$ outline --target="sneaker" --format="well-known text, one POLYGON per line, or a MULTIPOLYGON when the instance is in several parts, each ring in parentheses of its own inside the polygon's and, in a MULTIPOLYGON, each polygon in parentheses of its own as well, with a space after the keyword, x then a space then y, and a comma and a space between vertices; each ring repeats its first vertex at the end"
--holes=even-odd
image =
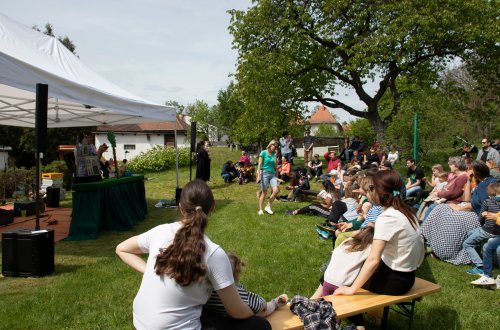
POLYGON ((474 275, 483 275, 484 273, 482 268, 477 268, 479 267, 475 266, 473 268, 466 270, 467 274, 474 275))
POLYGON ((500 290, 500 275, 498 275, 495 281, 496 283, 496 289, 499 290, 500 290))
POLYGON ((264 214, 263 210, 259 210, 258 213, 258 215, 264 215, 264 214))
POLYGON ((482 274, 480 278, 476 280, 471 282, 471 284, 476 285, 496 285, 496 281, 492 278, 488 276, 482 274))
POLYGON ((269 205, 267 206, 266 206, 264 210, 266 210, 264 211, 271 215, 274 213, 271 209, 269 205))

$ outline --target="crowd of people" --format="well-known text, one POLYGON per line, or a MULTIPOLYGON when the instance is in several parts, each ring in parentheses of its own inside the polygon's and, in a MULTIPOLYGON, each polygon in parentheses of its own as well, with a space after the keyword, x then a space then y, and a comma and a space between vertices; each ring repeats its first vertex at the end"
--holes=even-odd
MULTIPOLYGON (((317 299, 325 295, 353 295, 360 287, 377 294, 398 295, 406 293, 414 284, 416 271, 421 264, 427 251, 444 261, 456 264, 473 263, 469 274, 481 276, 471 284, 500 286, 500 274, 495 278, 493 272, 494 258, 500 259, 500 185, 498 175, 499 156, 486 137, 476 160, 460 156, 449 157, 447 172, 441 164, 434 164, 430 180, 413 159, 406 159, 406 179, 393 168, 400 156, 393 144, 386 154, 381 146, 374 145, 365 153, 359 154, 364 142, 357 138, 339 155, 333 150, 324 154, 322 159, 313 153, 314 139, 304 139, 304 167, 291 166, 292 160, 287 148, 292 138, 285 132, 280 140, 271 140, 261 152, 255 165, 245 151, 236 165, 231 160, 224 164, 221 175, 225 182, 244 181, 242 166, 255 166, 255 178, 261 187, 258 196, 258 215, 273 214, 272 205, 275 200, 296 201, 304 190, 310 191, 310 180, 321 181, 321 190, 316 194, 317 201, 300 208, 288 210, 287 215, 311 214, 321 220, 316 229, 333 240, 331 258, 325 262, 324 273, 310 299, 317 299), (289 192, 279 197, 280 184, 289 192), (482 256, 478 251, 482 244, 482 256)), ((119 244, 115 251, 125 263, 143 274, 143 279, 133 305, 134 326, 138 329, 162 328, 177 329, 271 329, 265 317, 286 303, 288 298, 283 294, 268 302, 258 295, 246 290, 238 281, 243 264, 239 257, 229 254, 205 235, 205 229, 215 206, 213 195, 201 174, 200 179, 188 183, 182 191, 179 207, 181 217, 178 222, 161 225, 119 244), (149 254, 146 261, 141 254, 149 254)), ((200 159, 210 162, 208 143, 199 146, 200 159)), ((362 314, 348 318, 359 329, 365 328, 362 314)))

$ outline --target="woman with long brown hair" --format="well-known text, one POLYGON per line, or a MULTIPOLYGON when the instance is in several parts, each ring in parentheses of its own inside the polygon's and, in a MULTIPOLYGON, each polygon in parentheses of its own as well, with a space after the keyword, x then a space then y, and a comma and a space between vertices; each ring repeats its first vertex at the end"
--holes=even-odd
POLYGON ((181 219, 177 222, 160 225, 138 236, 131 237, 117 246, 116 253, 127 265, 144 274, 141 285, 133 304, 133 321, 135 329, 201 329, 200 317, 203 304, 207 301, 212 290, 216 290, 228 313, 231 317, 218 320, 216 324, 212 324, 217 328, 246 329, 261 328, 270 329, 269 323, 265 319, 255 316, 250 307, 242 301, 235 286, 230 262, 225 252, 208 238, 204 234, 208 221, 208 217, 215 207, 213 195, 209 187, 202 180, 195 180, 187 184, 182 191, 179 204, 181 219), (141 259, 141 254, 149 254, 147 261, 141 259))
POLYGON ((400 295, 411 289, 415 280, 415 271, 423 261, 424 255, 424 249, 423 240, 420 234, 417 221, 410 207, 405 204, 401 195, 402 180, 399 174, 391 170, 385 170, 377 173, 373 178, 373 186, 369 187, 374 194, 375 203, 384 207, 384 211, 378 217, 375 226, 374 238, 371 251, 354 283, 349 287, 341 287, 335 291, 335 295, 352 295, 361 287, 375 293, 393 295, 400 295))

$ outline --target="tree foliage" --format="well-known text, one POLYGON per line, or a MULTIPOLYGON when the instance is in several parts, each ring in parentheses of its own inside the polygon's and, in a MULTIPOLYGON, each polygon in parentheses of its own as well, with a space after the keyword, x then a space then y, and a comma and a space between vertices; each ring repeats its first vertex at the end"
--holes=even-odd
POLYGON ((246 12, 233 10, 230 30, 234 37, 234 46, 239 53, 237 75, 238 87, 248 108, 255 113, 258 127, 262 135, 261 119, 266 120, 279 113, 300 110, 300 101, 318 101, 331 108, 342 108, 352 115, 367 119, 375 129, 379 139, 383 138, 384 131, 400 111, 402 95, 412 91, 412 83, 399 84, 401 80, 436 80, 440 71, 452 60, 459 56, 465 61, 488 57, 483 55, 498 51, 499 46, 496 42, 499 33, 497 1, 481 0, 444 0, 439 2, 406 0, 372 1, 360 0, 260 0, 246 12), (354 108, 341 101, 337 92, 339 86, 347 87, 354 91, 366 107, 354 108), (384 96, 392 99, 391 108, 385 108, 385 114, 380 111, 379 104, 384 96), (377 88, 372 94, 368 91, 367 86, 369 82, 377 88))

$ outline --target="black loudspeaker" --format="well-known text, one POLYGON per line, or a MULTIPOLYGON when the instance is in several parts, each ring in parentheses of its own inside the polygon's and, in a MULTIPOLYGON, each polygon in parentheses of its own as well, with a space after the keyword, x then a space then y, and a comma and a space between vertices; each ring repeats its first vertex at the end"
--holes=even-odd
POLYGON ((26 229, 18 229, 2 233, 2 276, 9 276, 34 277, 41 277, 49 274, 54 271, 54 230, 43 230, 33 231, 26 229))
POLYGON ((60 188, 48 187, 47 186, 46 193, 46 206, 48 207, 57 208, 59 207, 60 195, 60 188))
POLYGON ((47 122, 48 100, 48 85, 44 84, 36 84, 36 115, 35 121, 36 143, 37 151, 44 153, 46 148, 47 132, 47 122))
POLYGON ((197 152, 196 147, 196 122, 191 122, 191 152, 197 152))
POLYGON ((182 192, 182 188, 180 187, 176 187, 175 196, 176 203, 177 207, 179 205, 180 197, 182 192))

